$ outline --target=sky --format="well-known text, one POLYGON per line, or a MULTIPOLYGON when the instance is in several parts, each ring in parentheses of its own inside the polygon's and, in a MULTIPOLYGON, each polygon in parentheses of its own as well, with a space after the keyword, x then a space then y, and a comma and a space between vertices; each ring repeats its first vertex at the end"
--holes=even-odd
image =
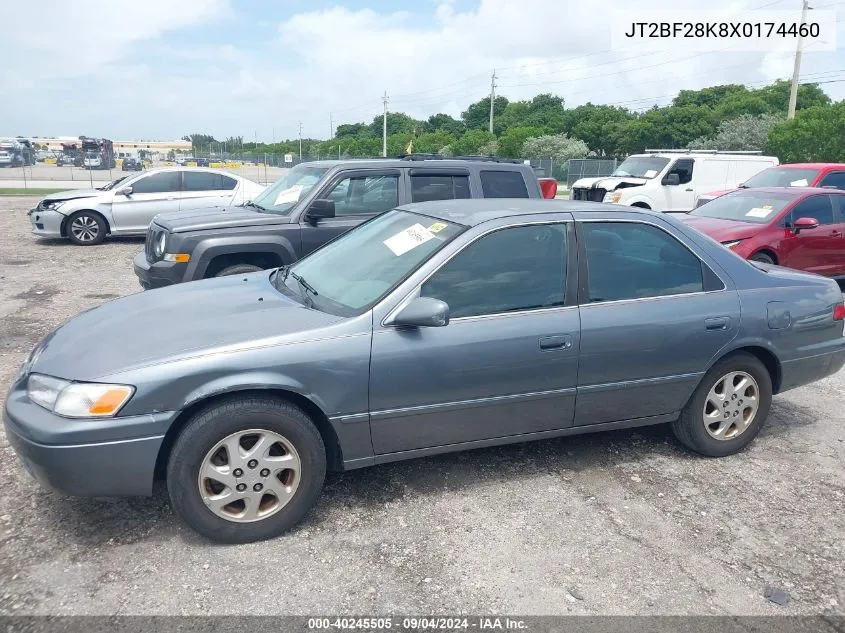
MULTIPOLYGON (((388 92, 388 109, 423 118, 440 111, 459 116, 469 103, 489 95, 491 74, 496 69, 497 93, 514 100, 549 91, 563 97, 568 108, 591 101, 640 109, 669 103, 678 90, 741 82, 754 88, 792 75, 793 56, 788 53, 705 53, 687 50, 637 52, 612 50, 608 17, 616 10, 632 8, 630 0, 144 0, 29 0, 0 2, 5 55, 0 74, 0 135, 49 136, 59 135, 168 140, 195 132, 267 142, 298 136, 301 123, 304 138, 329 138, 331 124, 370 121, 383 111, 382 94, 388 92)), ((845 99, 845 46, 845 0, 814 0, 812 7, 837 10, 837 51, 805 50, 801 81, 817 81, 834 100, 845 99)), ((710 0, 707 9, 792 9, 800 6, 800 0, 710 0)), ((696 0, 641 0, 637 7, 678 10, 702 8, 696 0)))

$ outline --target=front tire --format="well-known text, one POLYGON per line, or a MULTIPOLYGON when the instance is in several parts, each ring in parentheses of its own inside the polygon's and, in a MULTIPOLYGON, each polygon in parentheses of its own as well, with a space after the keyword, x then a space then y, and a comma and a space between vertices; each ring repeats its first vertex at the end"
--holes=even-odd
POLYGON ((260 394, 230 397, 197 413, 178 436, 167 464, 167 486, 172 506, 180 517, 194 530, 212 540, 230 544, 251 542, 277 537, 298 523, 314 505, 323 485, 326 467, 326 452, 321 436, 311 420, 301 409, 282 399, 260 394))
POLYGON ((235 265, 229 266, 223 269, 214 275, 216 277, 220 277, 251 273, 263 270, 261 267, 255 265, 245 264, 237 264, 235 265))
POLYGON ((752 261, 768 264, 774 265, 775 261, 772 256, 764 252, 760 252, 753 255, 749 258, 752 261))
POLYGON ((722 457, 740 452, 757 436, 767 419, 772 399, 772 384, 769 372, 757 356, 744 352, 738 352, 721 359, 706 374, 682 412, 678 420, 672 423, 672 430, 679 441, 692 450, 710 457, 722 457))
POLYGON ((78 245, 87 246, 96 245, 102 243, 105 238, 107 231, 107 225, 103 217, 96 212, 88 211, 78 211, 69 216, 66 227, 66 233, 71 242, 78 245))

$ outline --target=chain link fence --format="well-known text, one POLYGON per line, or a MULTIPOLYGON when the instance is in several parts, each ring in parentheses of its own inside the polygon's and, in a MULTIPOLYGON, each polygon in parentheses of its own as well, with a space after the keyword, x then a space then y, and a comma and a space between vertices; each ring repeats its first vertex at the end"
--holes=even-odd
MULTIPOLYGON (((565 177, 567 184, 567 188, 571 188, 572 184, 581 178, 590 177, 599 177, 608 176, 614 172, 618 164, 618 159, 569 159, 567 166, 567 170, 565 177)), ((563 178, 558 179, 563 181, 563 178)))

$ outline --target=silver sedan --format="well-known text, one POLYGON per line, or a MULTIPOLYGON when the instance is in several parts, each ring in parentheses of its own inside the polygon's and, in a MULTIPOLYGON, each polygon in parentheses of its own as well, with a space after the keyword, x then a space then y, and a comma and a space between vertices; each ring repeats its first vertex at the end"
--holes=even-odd
POLYGON ((241 205, 255 197, 264 187, 245 178, 220 170, 204 168, 173 167, 153 169, 116 180, 98 189, 72 190, 49 195, 43 199, 29 213, 33 233, 39 237, 66 238, 78 245, 93 245, 101 243, 107 235, 144 235, 153 217, 160 213, 192 211, 241 205))

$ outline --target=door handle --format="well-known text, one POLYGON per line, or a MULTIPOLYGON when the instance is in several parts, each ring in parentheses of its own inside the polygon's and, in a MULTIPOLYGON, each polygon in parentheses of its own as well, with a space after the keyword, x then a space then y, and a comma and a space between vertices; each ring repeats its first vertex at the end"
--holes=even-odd
POLYGON ((730 325, 730 317, 714 317, 705 319, 705 329, 708 331, 723 331, 728 329, 730 325))
POLYGON ((837 230, 834 230, 829 234, 834 237, 838 237, 842 235, 843 234, 842 232, 837 230))
POLYGON ((688 188, 686 189, 685 190, 685 191, 690 192, 694 191, 694 189, 692 188, 688 188))
POLYGON ((555 335, 553 336, 539 337, 539 346, 541 350, 568 349, 572 347, 572 340, 570 335, 555 335))
POLYGON ((176 200, 176 197, 167 197, 166 199, 167 201, 171 201, 176 200))

